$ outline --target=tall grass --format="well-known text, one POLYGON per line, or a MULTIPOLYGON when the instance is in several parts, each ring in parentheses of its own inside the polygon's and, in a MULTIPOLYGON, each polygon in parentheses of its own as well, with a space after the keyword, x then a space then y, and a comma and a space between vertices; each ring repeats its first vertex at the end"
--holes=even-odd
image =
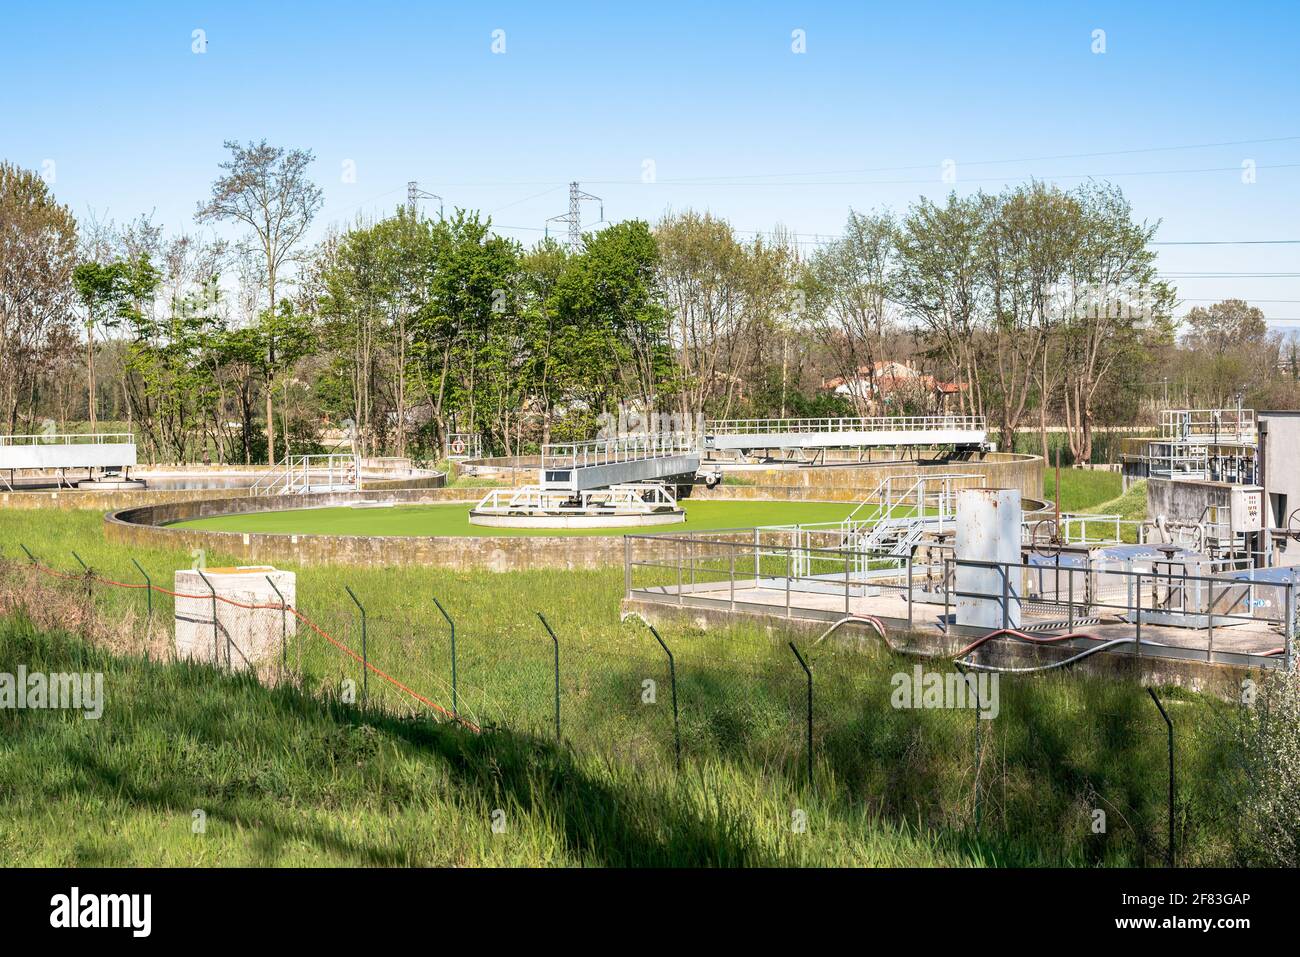
MULTIPOLYGON (((299 631, 287 652, 298 679, 270 687, 200 666, 143 660, 143 592, 49 579, 22 569, 12 546, 22 540, 44 561, 75 570, 72 548, 101 575, 138 580, 132 556, 162 585, 191 557, 162 550, 123 551, 103 541, 98 514, 0 512, 8 614, 0 628, 0 667, 103 669, 110 701, 100 722, 55 712, 0 712, 0 854, 27 863, 722 864, 1142 864, 1158 860, 1164 843, 1164 726, 1140 687, 1081 676, 1003 676, 998 718, 980 722, 971 711, 892 708, 890 679, 918 664, 878 645, 800 643, 814 670, 814 785, 805 782, 805 681, 780 628, 749 623, 711 632, 680 626, 664 633, 676 659, 684 768, 677 772, 667 659, 641 623, 618 621, 622 571, 461 573, 437 569, 298 568, 298 606, 350 646, 359 649, 359 616, 342 589, 348 583, 368 609, 368 650, 375 665, 450 708, 450 637, 431 600, 435 593, 457 620, 458 700, 464 715, 489 730, 480 735, 430 719, 426 710, 372 675, 368 707, 345 706, 338 698, 343 679, 362 680, 356 663, 309 632, 299 631), (534 613, 542 610, 560 637, 561 740, 555 736, 553 646, 534 613), (210 826, 202 841, 190 835, 190 811, 204 808, 210 826), (505 811, 506 833, 491 830, 492 811, 505 811), (1107 812, 1106 833, 1092 831, 1096 810, 1107 812), (85 639, 54 625, 61 616, 85 639)), ((1184 694, 1179 706, 1180 817, 1188 863, 1223 862, 1231 835, 1201 783, 1213 779, 1226 758, 1197 728, 1211 726, 1222 706, 1184 694)), ((173 609, 156 595, 153 633, 168 634, 173 609)))

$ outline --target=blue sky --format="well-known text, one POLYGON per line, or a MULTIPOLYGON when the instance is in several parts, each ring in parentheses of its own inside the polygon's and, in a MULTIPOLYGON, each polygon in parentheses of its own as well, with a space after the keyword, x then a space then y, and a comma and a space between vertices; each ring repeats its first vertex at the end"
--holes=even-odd
MULTIPOLYGON (((29 168, 54 170, 54 192, 78 214, 125 220, 147 211, 172 230, 194 230, 192 211, 216 174, 224 139, 258 140, 313 149, 326 203, 319 226, 385 212, 403 200, 408 179, 458 205, 489 211, 502 232, 530 244, 541 236, 545 218, 566 211, 569 180, 602 197, 607 219, 656 218, 668 209, 707 208, 747 232, 784 224, 808 247, 841 227, 849 207, 902 209, 914 199, 1044 178, 1071 187, 1090 175, 1121 184, 1141 218, 1161 220, 1160 241, 1300 240, 1300 5, 1293 3, 1039 3, 983 5, 949 3, 523 4, 376 3, 44 3, 7 9, 0 49, 0 156, 29 168), (206 32, 207 52, 191 52, 195 29, 206 32), (940 179, 944 160, 955 161, 956 184, 940 179), (1256 182, 1242 183, 1241 163, 1256 163, 1256 182), (792 52, 794 30, 805 31, 806 53, 792 52), (1093 31, 1105 30, 1105 53, 1093 53, 1093 31), (505 53, 492 53, 494 30, 504 31, 505 53), (642 182, 646 160, 654 163, 655 183, 642 182), (343 181, 348 161, 355 165, 355 182, 343 181)), ((1188 305, 1230 296, 1252 299, 1282 326, 1300 325, 1300 278, 1241 273, 1300 273, 1300 245, 1196 246, 1161 246, 1161 262, 1188 305)), ((583 209, 588 224, 600 215, 593 203, 583 209)))

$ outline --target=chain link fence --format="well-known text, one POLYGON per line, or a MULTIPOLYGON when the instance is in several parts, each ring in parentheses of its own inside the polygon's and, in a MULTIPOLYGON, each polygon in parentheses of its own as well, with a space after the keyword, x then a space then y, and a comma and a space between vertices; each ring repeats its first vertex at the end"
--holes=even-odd
MULTIPOLYGON (((1061 683, 958 671, 952 662, 903 658, 878 645, 809 640, 781 641, 718 633, 680 647, 635 616, 598 639, 583 622, 550 619, 523 607, 490 633, 478 625, 483 607, 448 607, 429 595, 401 594, 378 602, 347 586, 341 595, 314 597, 297 605, 216 600, 213 641, 218 647, 256 614, 270 639, 269 653, 251 666, 265 683, 291 682, 305 691, 382 714, 459 722, 473 732, 527 734, 641 769, 684 768, 715 762, 754 765, 812 794, 832 791, 853 796, 866 810, 960 830, 1087 829, 1084 845, 1101 855, 1107 833, 1128 834, 1143 861, 1174 858, 1174 836, 1199 826, 1186 788, 1153 796, 1151 782, 1166 780, 1165 762, 1190 766, 1204 759, 1188 733, 1171 741, 1163 713, 1121 686, 1071 713, 1060 705, 1061 683), (1009 708, 1015 720, 997 720, 1009 708)), ((137 580, 114 579, 79 561, 57 568, 30 554, 0 558, 0 614, 22 608, 40 625, 64 629, 121 653, 173 660, 172 623, 179 601, 204 598, 160 585, 137 563, 137 580)), ((240 655, 215 655, 217 666, 239 670, 240 655)))

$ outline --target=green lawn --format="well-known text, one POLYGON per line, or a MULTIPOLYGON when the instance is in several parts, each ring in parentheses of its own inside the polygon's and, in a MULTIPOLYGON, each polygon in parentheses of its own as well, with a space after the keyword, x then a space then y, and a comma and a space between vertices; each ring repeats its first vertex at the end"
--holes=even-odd
MULTIPOLYGON (((1104 471, 1068 468, 1061 468, 1060 506, 1063 511, 1082 511, 1116 498, 1121 494, 1122 480, 1118 473, 1104 471)), ((1050 503, 1056 496, 1056 477, 1054 468, 1046 468, 1044 475, 1044 496, 1050 503)))
POLYGON ((459 504, 397 506, 390 508, 361 508, 341 507, 253 513, 209 518, 177 523, 185 527, 244 532, 388 536, 422 536, 621 535, 627 533, 713 530, 779 524, 805 524, 841 521, 856 507, 855 503, 686 500, 682 500, 687 514, 685 522, 671 525, 570 530, 546 528, 518 529, 471 525, 468 519, 469 505, 459 504))

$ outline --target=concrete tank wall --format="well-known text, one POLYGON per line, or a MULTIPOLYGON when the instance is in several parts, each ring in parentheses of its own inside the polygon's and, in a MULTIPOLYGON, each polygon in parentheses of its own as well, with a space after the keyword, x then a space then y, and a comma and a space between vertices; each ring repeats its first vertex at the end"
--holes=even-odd
MULTIPOLYGON (((264 503, 269 497, 252 497, 248 488, 184 489, 145 489, 132 490, 65 489, 59 490, 0 491, 0 507, 29 510, 52 509, 110 511, 142 506, 213 500, 233 501, 241 499, 264 503)), ((374 497, 371 493, 404 490, 430 491, 445 488, 446 476, 440 473, 436 476, 398 480, 363 480, 363 497, 374 497)), ((455 501, 475 494, 474 490, 460 490, 455 501)))

